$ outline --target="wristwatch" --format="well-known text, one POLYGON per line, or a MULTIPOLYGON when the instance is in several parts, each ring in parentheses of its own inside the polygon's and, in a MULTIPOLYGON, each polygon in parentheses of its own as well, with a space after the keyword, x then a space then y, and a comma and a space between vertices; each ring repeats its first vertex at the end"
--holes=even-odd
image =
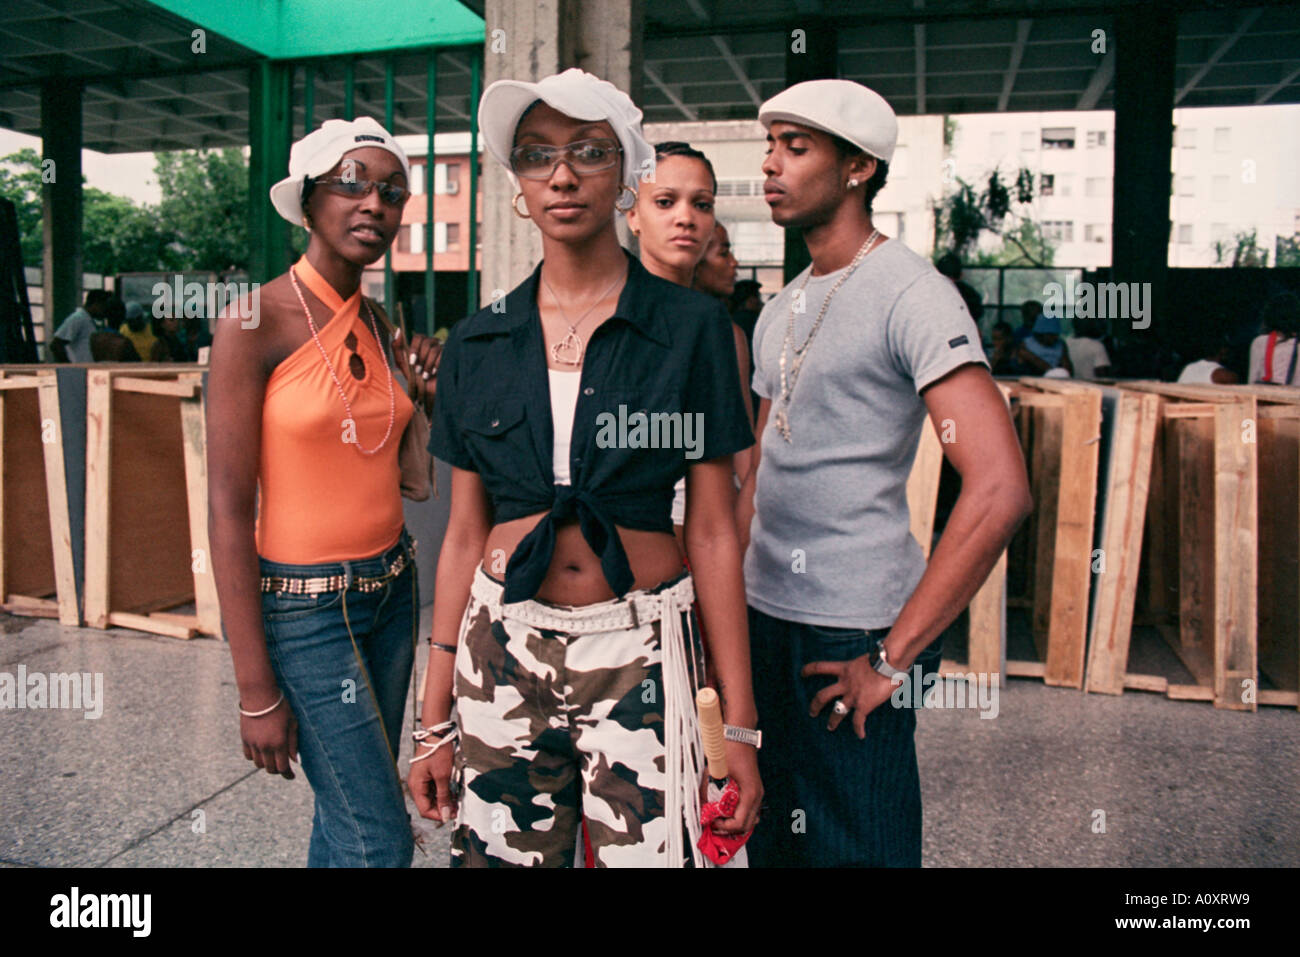
POLYGON ((728 725, 724 725, 724 740, 734 741, 751 745, 756 749, 761 749, 762 731, 728 725))
POLYGON ((870 654, 869 661, 874 670, 892 681, 895 676, 906 676, 906 672, 892 667, 888 661, 888 654, 883 642, 870 654))

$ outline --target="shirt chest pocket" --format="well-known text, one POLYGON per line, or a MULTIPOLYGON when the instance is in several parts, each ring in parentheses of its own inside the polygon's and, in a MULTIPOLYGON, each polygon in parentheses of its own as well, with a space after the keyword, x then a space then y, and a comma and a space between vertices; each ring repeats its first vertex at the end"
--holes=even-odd
POLYGON ((508 397, 493 400, 472 406, 467 409, 462 425, 463 439, 467 449, 478 465, 480 473, 487 475, 530 475, 534 470, 534 457, 527 419, 526 406, 521 397, 508 397))
POLYGON ((608 406, 596 419, 596 451, 618 449, 622 465, 650 470, 657 481, 671 484, 702 439, 699 417, 683 410, 680 394, 676 388, 659 386, 635 391, 613 391, 608 406))

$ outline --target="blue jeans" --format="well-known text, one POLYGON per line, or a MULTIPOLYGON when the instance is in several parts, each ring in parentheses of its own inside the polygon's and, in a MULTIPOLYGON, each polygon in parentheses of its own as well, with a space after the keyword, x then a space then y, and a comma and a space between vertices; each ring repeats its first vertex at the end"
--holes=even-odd
MULTIPOLYGON (((849 715, 834 732, 828 732, 829 705, 815 718, 809 715, 813 695, 834 681, 830 676, 801 677, 801 668, 813 661, 845 661, 871 652, 888 636, 889 628, 870 630, 826 627, 776 619, 750 607, 749 620, 755 699, 764 742, 758 756, 765 794, 762 818, 748 844, 752 867, 921 866, 921 792, 914 742, 915 714, 912 708, 895 708, 888 699, 865 719, 866 740, 856 737, 849 715)), ((943 639, 936 639, 916 660, 926 674, 938 669, 943 639)))
MULTIPOLYGON (((404 709, 413 662, 413 615, 418 616, 418 585, 413 559, 400 575, 377 590, 365 593, 352 589, 313 596, 263 593, 262 608, 268 649, 274 675, 297 720, 299 756, 316 800, 307 865, 311 867, 410 867, 414 849, 411 825, 387 737, 395 754, 400 749, 404 709), (379 706, 378 713, 357 660, 359 651, 379 706), (356 653, 347 625, 356 641, 356 653)), ((351 574, 354 578, 382 576, 412 540, 404 529, 400 541, 379 556, 359 560, 311 565, 294 565, 260 560, 261 575, 307 577, 351 574)))

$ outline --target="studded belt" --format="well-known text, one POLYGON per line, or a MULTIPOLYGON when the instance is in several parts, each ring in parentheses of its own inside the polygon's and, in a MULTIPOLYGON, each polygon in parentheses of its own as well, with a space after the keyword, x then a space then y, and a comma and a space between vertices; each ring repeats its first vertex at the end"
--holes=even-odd
POLYGON ((416 542, 412 540, 409 547, 409 552, 405 550, 396 557, 385 572, 379 576, 363 577, 344 575, 309 577, 266 576, 261 578, 261 591, 310 596, 349 589, 365 592, 377 591, 402 573, 410 563, 415 551, 416 542))

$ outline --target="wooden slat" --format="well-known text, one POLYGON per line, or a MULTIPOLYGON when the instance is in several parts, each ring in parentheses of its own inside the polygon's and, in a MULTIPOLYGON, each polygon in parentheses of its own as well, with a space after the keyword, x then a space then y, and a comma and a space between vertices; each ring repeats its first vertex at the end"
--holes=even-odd
POLYGON ((1033 583, 1032 636, 1038 657, 1044 661, 1048 658, 1053 580, 1056 570, 1054 559, 1060 493, 1064 408, 1050 409, 1027 408, 1026 413, 1032 417, 1034 474, 1033 496, 1035 504, 1036 538, 1033 547, 1032 579, 1033 583))
MULTIPOLYGON (((220 614, 208 534, 208 488, 204 410, 201 399, 181 399, 180 405, 189 515, 191 561, 197 617, 203 632, 216 636, 221 634, 220 614)), ((181 377, 199 394, 200 381, 197 375, 181 377)))
POLYGON ((1089 653, 1085 687, 1087 691, 1119 694, 1124 690, 1136 594, 1159 405, 1157 397, 1120 391, 1115 398, 1110 448, 1110 459, 1100 539, 1106 565, 1097 582, 1090 623, 1089 653))
POLYGON ((112 612, 107 615, 106 627, 120 627, 182 639, 192 639, 199 633, 197 617, 190 617, 188 626, 160 619, 150 615, 140 615, 124 612, 112 612))
POLYGON ((1164 694, 1168 687, 1168 679, 1162 676, 1129 673, 1124 675, 1123 683, 1125 689, 1148 691, 1164 694))
POLYGON ((1067 395, 1060 449, 1059 490, 1054 541, 1048 649, 1044 679, 1048 684, 1082 689, 1084 674, 1096 491, 1101 420, 1101 396, 1099 392, 1088 391, 1067 395))
POLYGON ((1257 427, 1254 397, 1220 405, 1216 410, 1214 444, 1214 619, 1215 707, 1236 710, 1256 710, 1255 697, 1242 701, 1244 687, 1258 688, 1257 651, 1257 457, 1257 427))
POLYGON ((198 382, 188 375, 176 381, 157 380, 123 376, 113 376, 112 384, 113 390, 152 394, 177 396, 183 398, 192 398, 198 388, 198 382))
POLYGON ((1259 408, 1257 465, 1258 469, 1257 634, 1259 670, 1281 689, 1300 689, 1300 421, 1265 418, 1259 408))
POLYGON ((1300 691, 1261 690, 1258 696, 1260 705, 1291 707, 1300 708, 1300 691))
POLYGON ((1046 666, 1044 662, 1007 659, 1005 673, 1010 676, 1044 678, 1046 666))
POLYGON ((1169 684, 1167 690, 1167 697, 1174 700, 1214 701, 1214 688, 1200 685, 1169 684))
POLYGON ((39 389, 39 407, 43 435, 45 477, 51 539, 60 623, 67 626, 79 626, 81 622, 77 597, 63 448, 63 433, 56 375, 52 373, 44 377, 39 389), (54 441, 44 442, 45 422, 53 422, 54 441))
POLYGON ((937 498, 943 459, 942 448, 931 419, 927 416, 922 427, 915 458, 906 486, 906 495, 909 508, 911 531, 922 550, 924 557, 928 561, 932 546, 937 498))
MULTIPOLYGON (((3 474, 4 470, 4 456, 3 451, 6 447, 5 417, 6 413, 6 394, 0 390, 0 596, 7 595, 8 589, 7 563, 4 553, 3 543, 6 541, 7 525, 5 518, 6 494, 4 488, 3 474)), ((0 367, 0 387, 6 380, 6 371, 0 367)))
POLYGON ((84 612, 87 625, 99 628, 107 628, 109 612, 109 553, 111 450, 111 392, 109 371, 92 369, 87 371, 87 424, 84 612))
POLYGON ((16 594, 11 594, 1 607, 8 613, 27 617, 58 618, 60 614, 60 609, 58 601, 50 599, 16 594))
POLYGON ((990 675, 1004 673, 1003 663, 1006 645, 1006 586, 1007 554, 1005 550, 999 557, 988 577, 969 605, 968 670, 990 675))

